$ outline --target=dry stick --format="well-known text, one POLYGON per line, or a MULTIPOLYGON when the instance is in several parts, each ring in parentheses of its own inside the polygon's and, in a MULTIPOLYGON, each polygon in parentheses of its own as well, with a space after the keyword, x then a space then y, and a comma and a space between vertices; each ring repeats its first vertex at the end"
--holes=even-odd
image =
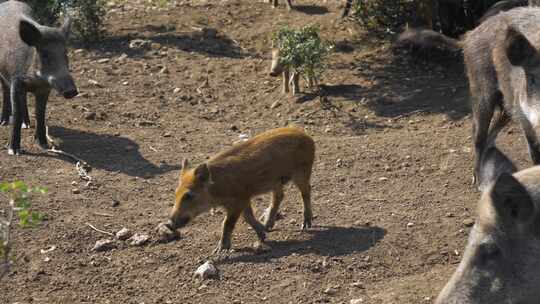
POLYGON ((103 213, 93 212, 94 215, 109 217, 113 217, 115 216, 111 214, 103 213))
POLYGON ((87 223, 85 224, 94 230, 101 233, 106 234, 110 236, 115 236, 114 234, 103 230, 101 230, 95 227, 91 224, 89 223, 87 223))

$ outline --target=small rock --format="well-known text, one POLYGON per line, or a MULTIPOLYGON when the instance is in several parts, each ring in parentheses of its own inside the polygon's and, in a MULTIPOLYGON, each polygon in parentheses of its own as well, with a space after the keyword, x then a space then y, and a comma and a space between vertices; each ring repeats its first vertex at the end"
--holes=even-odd
POLYGON ((96 61, 99 63, 105 63, 109 62, 110 59, 108 58, 103 58, 96 61))
POLYGON ((129 44, 129 48, 134 49, 138 49, 149 48, 151 44, 151 41, 147 40, 139 39, 133 39, 135 40, 131 40, 129 44))
POLYGON ((163 137, 170 137, 173 135, 171 133, 167 132, 163 134, 163 137))
POLYGON ((113 248, 114 247, 114 243, 112 240, 108 239, 102 239, 97 241, 92 249, 92 251, 99 252, 107 251, 113 248))
POLYGON ((94 112, 85 112, 84 115, 84 119, 89 120, 95 120, 97 116, 98 115, 94 112))
POLYGON ((264 243, 258 241, 254 243, 253 247, 256 253, 265 253, 271 251, 271 247, 264 243))
POLYGON ((111 207, 117 207, 121 204, 120 203, 118 200, 114 199, 113 199, 111 203, 111 207))
POLYGON ((218 276, 218 270, 209 260, 202 265, 194 272, 194 276, 202 280, 207 279, 214 278, 218 276))
POLYGON ((158 235, 159 241, 166 242, 168 242, 179 239, 180 235, 177 229, 171 229, 169 223, 161 223, 156 227, 156 231, 158 235))
POLYGON ((89 79, 88 82, 90 85, 97 87, 100 87, 101 89, 102 85, 97 81, 92 79, 89 79))
POLYGON ((132 232, 128 229, 124 227, 116 233, 116 238, 123 241, 128 239, 132 236, 132 232))
POLYGON ((407 224, 408 229, 409 228, 410 228, 414 226, 414 223, 410 222, 407 224))
POLYGON ((327 288, 322 292, 328 295, 334 295, 338 292, 337 291, 336 289, 332 287, 329 287, 327 288))
POLYGON ((377 180, 382 181, 386 181, 389 179, 386 177, 381 177, 377 180))
POLYGON ((181 89, 177 87, 173 90, 173 94, 178 94, 181 90, 181 89))
POLYGON ((74 188, 73 190, 72 188, 72 193, 75 194, 80 194, 80 189, 76 188, 74 188))
POLYGON ((350 304, 357 304, 364 303, 363 299, 361 298, 357 299, 354 299, 350 300, 350 304))
POLYGON ((149 236, 145 234, 134 234, 130 239, 129 237, 130 245, 135 246, 141 246, 145 244, 149 239, 149 236))
POLYGON ((470 218, 466 219, 463 221, 463 225, 467 227, 469 227, 473 226, 475 222, 474 220, 475 219, 470 218))

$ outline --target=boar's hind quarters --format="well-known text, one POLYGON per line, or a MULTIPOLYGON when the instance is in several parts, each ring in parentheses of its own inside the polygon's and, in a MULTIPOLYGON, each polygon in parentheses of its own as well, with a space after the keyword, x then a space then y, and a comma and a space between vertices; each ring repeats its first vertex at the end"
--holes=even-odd
POLYGON ((28 20, 24 19, 20 21, 19 32, 20 37, 24 42, 30 46, 36 47, 40 42, 42 38, 42 36, 41 32, 36 24, 28 20))
POLYGON ((528 192, 525 188, 515 177, 508 173, 503 173, 498 178, 494 185, 490 195, 499 219, 500 219, 505 226, 512 227, 518 224, 528 224, 534 216, 534 204, 528 192))
POLYGON ((514 28, 510 26, 507 31, 505 42, 505 47, 508 59, 512 65, 516 66, 520 66, 531 65, 540 63, 540 57, 536 49, 523 34, 514 28))

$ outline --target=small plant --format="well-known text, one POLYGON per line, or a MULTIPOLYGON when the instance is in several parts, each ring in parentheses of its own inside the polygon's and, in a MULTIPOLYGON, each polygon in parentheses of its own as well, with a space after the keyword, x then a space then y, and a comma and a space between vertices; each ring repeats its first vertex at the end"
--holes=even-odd
POLYGON ((302 75, 311 86, 314 82, 316 83, 326 68, 325 61, 333 49, 332 44, 322 40, 319 35, 319 27, 312 25, 295 30, 285 26, 278 30, 272 37, 273 46, 279 49, 279 64, 295 73, 302 75))
POLYGON ((7 206, 2 207, 0 217, 0 280, 8 273, 11 262, 10 261, 11 242, 10 235, 13 222, 17 215, 20 227, 31 227, 37 224, 41 221, 42 217, 39 213, 31 209, 31 199, 33 194, 45 194, 47 189, 38 187, 34 188, 29 188, 22 180, 9 183, 0 183, 0 193, 3 193, 7 198, 7 206))

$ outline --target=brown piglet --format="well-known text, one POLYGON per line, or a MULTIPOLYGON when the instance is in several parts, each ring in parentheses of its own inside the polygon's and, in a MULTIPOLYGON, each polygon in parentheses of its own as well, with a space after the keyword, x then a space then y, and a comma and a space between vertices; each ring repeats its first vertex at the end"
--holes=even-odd
POLYGON ((185 159, 181 170, 179 184, 176 190, 176 200, 168 224, 172 230, 183 227, 197 216, 214 207, 223 207, 226 212, 221 239, 214 253, 230 249, 232 232, 238 219, 242 215, 244 219, 255 231, 261 244, 264 244, 265 232, 273 227, 278 209, 283 199, 283 187, 288 181, 292 181, 298 188, 302 195, 304 211, 303 229, 311 227, 312 222, 311 193, 310 180, 315 153, 315 145, 313 139, 297 127, 286 127, 269 130, 246 141, 239 143, 209 159, 208 161, 190 169, 185 159), (269 192, 273 192, 273 202, 262 217, 263 223, 259 222, 254 216, 250 201, 252 197, 269 192))

